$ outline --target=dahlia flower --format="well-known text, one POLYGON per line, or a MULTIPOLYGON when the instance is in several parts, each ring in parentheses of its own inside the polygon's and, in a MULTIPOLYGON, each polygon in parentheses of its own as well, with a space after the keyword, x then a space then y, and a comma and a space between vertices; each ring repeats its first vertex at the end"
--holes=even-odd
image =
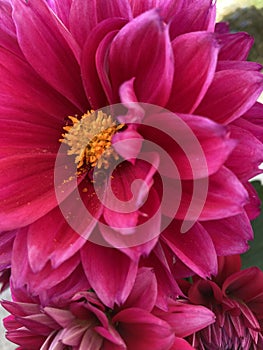
POLYGON ((21 228, 14 245, 27 245, 26 259, 34 274, 47 266, 51 269, 68 267, 65 278, 76 268, 81 261, 90 284, 103 300, 108 307, 116 301, 123 303, 134 283, 139 258, 150 253, 159 240, 171 250, 179 264, 204 277, 217 273, 217 255, 240 253, 247 249, 247 241, 253 237, 249 219, 258 215, 259 203, 247 180, 260 172, 258 166, 262 161, 262 105, 255 103, 263 87, 261 65, 245 61, 253 40, 245 33, 229 34, 223 25, 215 27, 215 3, 207 0, 185 1, 141 1, 136 0, 96 1, 46 1, 0 0, 2 20, 0 24, 0 72, 2 80, 0 88, 1 129, 0 134, 0 184, 1 188, 0 229, 4 232, 21 228), (116 290, 109 295, 105 284, 98 283, 93 277, 100 270, 101 281, 108 281, 108 271, 115 271, 118 259, 125 262, 117 280, 123 283, 129 274, 129 286, 123 296, 117 297, 116 290), (169 155, 178 171, 172 173, 159 151, 159 147, 169 155), (86 241, 99 237, 101 244, 117 248, 111 251, 86 241), (123 112, 110 115, 111 106, 120 103, 123 112), (144 152, 144 141, 157 146, 144 152), (128 212, 116 205, 120 202, 124 205, 131 202, 128 212), (185 235, 180 231, 186 222, 191 224, 185 235), (151 106, 141 111, 142 103, 155 107, 151 115, 151 106), (178 202, 178 210, 174 213, 169 207, 178 202), (79 225, 80 232, 72 227, 72 220, 79 225), (178 131, 183 124, 190 134, 178 131), (162 232, 163 225, 167 220, 171 224, 162 232), (162 203, 163 191, 167 199, 162 203), (76 205, 77 200, 84 205, 76 205))
POLYGON ((204 305, 212 310, 216 316, 216 322, 197 333, 189 339, 190 343, 197 349, 210 349, 208 350, 233 349, 256 350, 263 349, 263 333, 262 335, 263 307, 262 291, 263 285, 263 272, 257 268, 253 267, 240 271, 240 260, 239 256, 231 256, 219 259, 219 274, 211 281, 196 279, 188 292, 189 299, 193 304, 204 305))
POLYGON ((125 303, 118 307, 111 309, 107 307, 100 301, 92 290, 84 290, 77 293, 63 305, 54 304, 43 307, 36 298, 30 300, 30 295, 13 290, 15 301, 3 301, 3 306, 12 314, 5 319, 4 323, 7 330, 7 338, 20 346, 20 349, 91 349, 164 349, 177 349, 188 350, 192 348, 182 337, 186 336, 214 322, 214 316, 212 312, 204 307, 171 302, 170 308, 165 314, 161 311, 154 308, 157 294, 157 282, 153 272, 147 268, 141 268, 138 273, 132 290, 125 303))

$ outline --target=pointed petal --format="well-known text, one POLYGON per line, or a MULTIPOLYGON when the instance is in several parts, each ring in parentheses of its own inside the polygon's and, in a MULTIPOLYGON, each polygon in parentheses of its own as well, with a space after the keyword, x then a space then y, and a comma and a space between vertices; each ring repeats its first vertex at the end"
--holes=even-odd
POLYGON ((225 164, 240 180, 244 182, 249 180, 262 172, 259 167, 263 161, 263 144, 255 137, 248 131, 243 129, 236 126, 230 126, 231 137, 238 141, 236 146, 230 156, 227 160, 225 164), (244 155, 246 158, 246 162, 244 162, 244 155))
POLYGON ((134 262, 129 258, 118 250, 101 246, 88 242, 81 250, 81 258, 84 269, 89 282, 102 302, 109 307, 113 308, 114 303, 120 305, 126 300, 134 284, 137 271, 137 263, 134 262))
POLYGON ((241 75, 239 70, 228 70, 226 71, 222 71, 215 73, 214 79, 201 103, 195 112, 195 114, 206 116, 218 122, 227 124, 236 119, 246 112, 255 103, 261 92, 263 87, 263 79, 261 74, 257 72, 243 71, 241 75))
POLYGON ((44 1, 41 1, 37 4, 33 2, 25 2, 20 0, 13 3, 13 17, 15 22, 19 44, 24 54, 28 61, 40 76, 54 88, 69 99, 74 104, 81 109, 85 109, 86 101, 80 77, 80 73, 79 66, 71 49, 65 37, 62 33, 64 27, 60 28, 61 24, 53 13, 48 7, 44 1), (41 54, 45 51, 45 55, 41 54), (31 33, 29 37, 28 33, 31 33))
POLYGON ((201 101, 212 81, 217 63, 217 57, 219 49, 218 45, 213 34, 204 32, 196 32, 194 33, 187 33, 176 38, 172 43, 174 55, 175 67, 173 84, 169 101, 167 105, 167 108, 173 111, 184 113, 192 113, 201 101))
POLYGON ((197 274, 205 278, 212 275, 210 274, 216 275, 217 269, 217 258, 214 246, 212 241, 209 235, 205 229, 198 223, 193 226, 189 231, 185 233, 181 233, 180 230, 179 225, 174 221, 166 230, 163 234, 163 239, 166 243, 171 249, 174 253, 183 263, 197 274))
MULTIPOLYGON (((97 109, 108 104, 107 102, 106 93, 108 94, 107 98, 112 95, 111 91, 104 91, 102 85, 97 68, 97 51, 100 44, 104 39, 104 45, 105 47, 105 42, 104 38, 108 35, 112 35, 117 33, 126 23, 126 20, 119 18, 104 21, 95 27, 88 36, 84 45, 82 54, 81 63, 81 72, 82 74, 84 87, 92 108, 96 110, 97 109)), ((100 67, 100 71, 103 71, 104 65, 100 67)), ((101 57, 100 59, 102 62, 102 59, 106 60, 106 57, 101 57)), ((108 37, 108 46, 111 42, 108 37)))
POLYGON ((33 295, 37 295, 41 294, 45 297, 47 290, 53 287, 66 279, 75 269, 79 263, 80 259, 78 255, 76 255, 60 266, 54 270, 49 262, 45 266, 43 269, 36 274, 32 271, 28 263, 27 238, 27 229, 22 229, 17 235, 15 240, 13 249, 12 268, 12 274, 11 278, 13 287, 16 289, 23 289, 26 285, 29 290, 27 291, 33 295))
POLYGON ((151 141, 149 144, 149 150, 153 151, 156 143, 159 146, 156 151, 160 157, 160 163, 158 170, 161 174, 171 178, 190 179, 204 178, 216 172, 224 163, 233 149, 236 143, 230 139, 228 130, 220 125, 206 118, 200 116, 180 114, 180 115, 165 112, 160 114, 152 115, 143 121, 145 125, 139 126, 139 131, 145 139, 151 141), (174 163, 171 164, 171 159, 167 158, 167 154, 171 157, 174 163))
POLYGON ((101 22, 108 19, 118 18, 122 18, 127 20, 131 19, 131 10, 128 0, 107 1, 101 0, 92 0, 90 1, 73 1, 70 12, 70 30, 78 42, 82 47, 85 42, 85 39, 92 30, 94 28, 101 22))
POLYGON ((134 85, 136 95, 139 101, 160 105, 164 105, 167 101, 169 97, 171 88, 174 67, 173 60, 173 55, 168 32, 168 27, 163 24, 157 11, 153 10, 145 13, 137 17, 120 30, 113 41, 110 49, 109 58, 109 73, 113 88, 114 102, 118 102, 119 98, 119 89, 122 83, 135 77, 134 85))
POLYGON ((123 309, 131 308, 134 307, 143 309, 151 312, 156 303, 157 293, 157 281, 154 272, 149 268, 143 267, 138 270, 135 282, 130 294, 124 304, 123 309))
POLYGON ((254 38, 247 33, 243 32, 233 33, 226 33, 218 34, 217 37, 221 47, 220 49, 219 56, 219 60, 246 60, 250 50, 251 49, 254 42, 254 38))
POLYGON ((144 310, 137 308, 131 308, 120 311, 113 319, 114 323, 118 322, 121 326, 121 330, 122 337, 127 345, 128 349, 145 350, 158 350, 169 349, 173 343, 174 337, 172 330, 168 324, 164 321, 151 314, 144 310))
POLYGON ((171 21, 170 26, 170 34, 172 39, 180 35, 185 33, 189 33, 197 31, 214 31, 215 16, 215 12, 216 8, 215 4, 210 0, 198 0, 193 2, 184 2, 183 8, 174 15, 171 21))
POLYGON ((238 215, 233 216, 219 220, 213 221, 206 221, 202 222, 203 227, 206 229, 213 241, 218 256, 227 255, 240 254, 245 252, 249 248, 248 241, 253 239, 253 232, 250 221, 245 212, 238 215))
POLYGON ((169 306, 168 312, 161 311, 157 310, 156 313, 157 316, 163 319, 173 327, 176 337, 186 337, 206 327, 211 324, 215 321, 215 317, 214 313, 210 310, 203 306, 197 305, 186 304, 178 302, 175 302, 169 306))

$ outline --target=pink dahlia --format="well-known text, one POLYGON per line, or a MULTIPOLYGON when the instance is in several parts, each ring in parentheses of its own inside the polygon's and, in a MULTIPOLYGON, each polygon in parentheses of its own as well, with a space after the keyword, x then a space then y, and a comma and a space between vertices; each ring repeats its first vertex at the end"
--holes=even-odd
POLYGON ((157 293, 157 281, 152 271, 146 267, 139 270, 133 288, 125 303, 119 306, 115 305, 112 309, 107 307, 101 302, 93 291, 79 291, 63 305, 52 302, 51 305, 41 306, 38 299, 30 297, 26 292, 14 291, 15 302, 4 301, 3 305, 12 315, 6 318, 4 322, 7 332, 7 338, 20 346, 20 349, 39 349, 43 350, 52 349, 66 349, 70 350, 85 349, 125 349, 162 350, 177 349, 188 350, 193 348, 182 338, 205 327, 214 321, 214 316, 212 312, 204 307, 171 302, 169 309, 165 314, 155 308, 157 293))
MULTIPOLYGON (((95 273, 99 271, 105 281, 109 279, 108 272, 115 270, 119 258, 124 262, 120 279, 124 284, 126 274, 132 275, 125 296, 119 298, 123 303, 134 282, 139 258, 150 253, 159 239, 172 253, 179 264, 204 277, 217 272, 217 255, 240 253, 247 249, 247 241, 253 237, 249 219, 257 215, 259 204, 248 182, 249 178, 261 171, 257 167, 262 161, 262 106, 256 102, 263 85, 260 65, 245 61, 253 40, 245 33, 229 34, 224 26, 215 26, 215 5, 213 1, 127 1, 46 1, 0 0, 2 20, 0 24, 0 72, 2 80, 0 91, 1 126, 0 135, 0 177, 1 195, 0 227, 3 232, 22 228, 18 240, 26 242, 28 263, 34 274, 47 266, 54 269, 72 260, 74 264, 68 263, 67 277, 81 261, 92 288, 97 292, 95 273), (111 109, 102 107, 121 103, 122 111, 111 115, 111 109), (86 242, 87 238, 97 243, 99 237, 100 244, 116 247, 110 252, 105 248, 86 242), (165 151, 177 171, 171 171, 160 149, 165 151), (174 203, 178 204, 177 211, 170 210, 174 203), (183 226, 189 228, 187 233, 180 232, 183 226)), ((107 299, 108 306, 115 301, 107 299)), ((98 296, 106 295, 104 289, 98 296)))
POLYGON ((226 349, 233 349, 256 350, 263 349, 263 338, 262 329, 263 323, 263 301, 262 297, 263 283, 263 272, 257 268, 253 267, 240 271, 240 256, 231 256, 219 259, 219 272, 217 276, 210 281, 196 279, 188 292, 189 299, 192 303, 205 306, 211 309, 216 315, 216 322, 193 335, 189 340, 192 345, 197 349, 221 350, 226 349))

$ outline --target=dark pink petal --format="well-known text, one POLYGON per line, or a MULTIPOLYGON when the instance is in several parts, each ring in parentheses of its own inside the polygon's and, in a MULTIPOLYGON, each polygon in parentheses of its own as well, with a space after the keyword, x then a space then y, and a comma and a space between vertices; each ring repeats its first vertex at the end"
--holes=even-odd
POLYGON ((185 340, 180 338, 175 338, 175 340, 173 346, 168 350, 191 350, 195 349, 185 340))
POLYGON ((214 246, 212 241, 207 231, 203 228, 201 224, 195 224, 188 232, 184 233, 180 232, 180 228, 179 224, 174 221, 166 230, 162 235, 163 239, 166 243, 171 249, 178 258, 189 268, 197 274, 205 278, 208 276, 215 275, 217 271, 217 258, 214 246), (191 244, 188 244, 190 240, 191 244))
MULTIPOLYGON (((59 17, 66 27, 69 27, 69 19, 70 9, 72 4, 72 0, 65 0, 62 2, 58 0, 47 0, 48 3, 50 7, 56 14, 59 17)), ((74 4, 74 1, 73 2, 74 4)))
POLYGON ((14 231, 1 232, 0 235, 0 269, 1 273, 4 269, 10 268, 11 264, 11 260, 13 244, 16 235, 18 231, 14 229, 14 231))
POLYGON ((12 9, 10 4, 8 1, 2 0, 0 3, 0 30, 1 34, 0 41, 0 46, 5 48, 14 53, 20 56, 22 54, 17 41, 16 35, 16 31, 14 23, 12 19, 12 9))
POLYGON ((261 71, 262 67, 262 65, 258 63, 249 61, 234 61, 226 60, 224 61, 218 61, 216 69, 216 71, 227 70, 235 69, 253 71, 261 71))
MULTIPOLYGON (((0 48, 0 61, 5 63, 0 65, 1 84, 0 89, 1 92, 0 97, 1 120, 17 120, 17 115, 19 115, 19 121, 23 121, 34 124, 47 126, 50 129, 55 129, 60 136, 65 119, 68 115, 72 115, 80 111, 64 97, 56 91, 35 73, 31 66, 21 58, 15 55, 11 55, 9 51, 0 48)), ((57 137, 53 142, 57 144, 57 137)), ((32 128, 28 124, 27 129, 32 128)))
POLYGON ((217 57, 219 48, 214 36, 212 34, 204 32, 197 32, 195 33, 187 33, 176 38, 172 43, 174 55, 174 62, 175 66, 174 77, 170 98, 167 104, 167 108, 172 110, 172 111, 184 113, 192 113, 201 101, 213 79, 217 61, 217 57))
POLYGON ((249 131, 262 142, 263 142, 263 104, 256 102, 252 107, 252 108, 247 111, 243 116, 235 121, 234 124, 249 131))
POLYGON ((245 207, 246 212, 250 220, 254 220, 255 219, 260 215, 261 209, 261 201, 259 198, 258 194, 253 185, 248 182, 247 181, 244 185, 247 191, 249 196, 249 200, 245 207))
POLYGON ((230 126, 231 137, 238 141, 236 146, 230 156, 227 160, 225 164, 241 181, 246 181, 259 174, 262 172, 259 168, 260 165, 263 161, 263 144, 254 136, 248 131, 236 126, 230 126), (244 154, 246 158, 246 162, 244 162, 244 154))
POLYGON ((81 81, 79 66, 76 60, 73 52, 66 38, 67 32, 61 28, 61 24, 43 0, 37 4, 33 2, 25 2, 20 0, 13 3, 13 17, 15 22, 19 44, 24 54, 28 61, 40 76, 54 88, 67 98, 78 107, 83 110, 87 105, 81 81))
MULTIPOLYGON (((140 213, 143 215, 143 204, 146 203, 153 181, 153 177, 157 167, 158 158, 155 154, 151 158, 152 162, 147 162, 143 160, 139 159, 133 165, 128 162, 122 162, 113 172, 109 183, 106 189, 106 193, 104 201, 104 218, 107 224, 114 229, 119 230, 120 232, 129 233, 135 232, 137 223, 139 219, 140 213)), ((154 206, 154 213, 156 208, 154 206)))
POLYGON ((119 98, 119 87, 126 81, 135 78, 134 83, 135 92, 139 101, 160 105, 164 105, 169 98, 172 82, 174 66, 173 61, 173 54, 168 32, 168 27, 163 24, 157 11, 153 10, 143 14, 133 20, 120 30, 114 39, 111 46, 109 56, 109 73, 113 89, 114 102, 118 102, 119 98))
POLYGON ((229 296, 243 300, 244 302, 248 302, 256 297, 262 293, 263 283, 263 273, 258 267, 252 267, 247 269, 237 272, 226 279, 223 285, 222 289, 223 293, 225 293, 229 296))
POLYGON ((238 215, 229 217, 214 221, 206 221, 202 222, 202 226, 206 229, 213 241, 216 251, 217 255, 227 255, 240 254, 244 252, 248 249, 248 240, 253 240, 253 232, 250 221, 245 212, 238 215))
POLYGON ((118 250, 93 244, 88 242, 81 250, 81 257, 83 266, 88 280, 98 296, 105 305, 112 308, 115 303, 119 305, 123 303, 127 298, 134 284, 137 271, 137 263, 134 262, 129 258, 118 250))
MULTIPOLYGON (((88 36, 85 43, 82 54, 81 63, 81 69, 83 80, 85 90, 91 105, 95 110, 102 106, 108 105, 107 99, 100 80, 97 69, 97 51, 100 44, 104 39, 104 46, 105 42, 104 38, 108 35, 111 35, 111 33, 115 33, 119 30, 125 25, 127 21, 119 18, 114 18, 116 19, 106 20, 96 26, 88 36)), ((108 40, 108 44, 109 46, 112 40, 108 40)), ((105 57, 101 57, 100 60, 105 59, 105 57)), ((104 66, 100 68, 100 72, 104 66)), ((108 90, 108 95, 111 94, 108 90)))
POLYGON ((263 79, 261 74, 257 72, 243 71, 241 75, 239 70, 227 70, 215 73, 214 79, 201 103, 195 112, 197 114, 206 116, 218 122, 227 124, 236 119, 247 111, 256 101, 262 90, 263 84, 263 79))
POLYGON ((119 323, 119 332, 127 345, 128 349, 145 350, 162 350, 169 349, 173 343, 174 339, 174 334, 168 323, 155 316, 144 310, 137 308, 131 308, 120 311, 117 315, 112 318, 114 323, 119 323))
POLYGON ((166 205, 161 206, 164 214, 170 216, 175 213, 169 208, 172 204, 172 198, 176 199, 180 205, 176 213, 176 218, 182 220, 196 221, 197 219, 203 221, 219 219, 236 215, 243 212, 243 207, 248 201, 248 195, 246 189, 232 172, 226 168, 222 167, 218 172, 212 175, 207 179, 198 179, 193 182, 191 181, 181 181, 177 183, 177 181, 166 178, 165 181, 165 185, 168 193, 174 193, 175 197, 169 198, 168 196, 166 205), (181 189, 181 192, 179 192, 175 195, 175 188, 181 189))
POLYGON ((238 32, 240 33, 236 33, 232 34, 228 33, 219 34, 217 35, 218 41, 221 47, 220 49, 219 56, 219 60, 246 60, 250 50, 254 42, 254 39, 248 34, 244 32, 238 32))
POLYGON ((232 151, 236 142, 230 139, 228 130, 208 119, 199 116, 167 113, 164 113, 153 115, 143 121, 146 126, 142 125, 138 129, 141 135, 147 140, 152 142, 149 147, 149 151, 154 151, 155 143, 161 148, 162 152, 157 147, 156 151, 160 157, 160 164, 158 169, 161 174, 168 177, 184 179, 193 179, 204 178, 218 171, 229 155, 232 151), (167 153, 173 159, 174 165, 167 157, 167 153))
POLYGON ((15 239, 13 250, 12 267, 12 274, 11 278, 13 287, 16 289, 24 288, 26 285, 29 293, 33 295, 46 295, 47 290, 53 287, 69 277, 69 276, 76 268, 79 263, 80 259, 78 254, 71 258, 65 263, 61 265, 56 269, 54 270, 49 261, 43 269, 36 274, 32 271, 28 263, 27 236, 27 229, 20 230, 15 239))
POLYGON ((242 263, 240 255, 230 255, 228 256, 219 256, 218 259, 218 274, 212 279, 220 286, 221 286, 228 276, 232 275, 232 274, 241 270, 242 263))
POLYGON ((138 270, 135 282, 130 294, 124 304, 123 309, 131 308, 134 307, 146 310, 150 312, 155 305, 157 296, 157 281, 154 272, 149 268, 143 267, 138 270))
POLYGON ((148 1, 134 0, 130 0, 130 3, 134 17, 138 16, 143 13, 149 10, 157 8, 163 18, 167 21, 169 21, 172 16, 180 11, 184 5, 184 0, 179 0, 175 2, 172 0, 154 0, 148 1))
POLYGON ((30 225, 28 229, 28 237, 27 241, 28 247, 28 257, 31 268, 36 273, 42 270, 48 261, 50 260, 52 267, 56 268, 62 264, 66 260, 72 257, 86 242, 86 240, 75 232, 69 225, 61 214, 59 207, 57 207, 46 215, 41 218, 30 225), (49 235, 47 236, 47 227, 49 235))
POLYGON ((52 267, 56 268, 75 254, 86 242, 97 222, 101 214, 103 209, 96 196, 92 184, 88 181, 83 181, 77 189, 71 193, 60 205, 44 216, 30 225, 28 231, 28 256, 30 265, 33 271, 36 272, 42 269, 49 259, 52 267), (49 229, 49 237, 47 238, 46 234, 47 226, 49 229), (79 204, 81 200, 83 205, 79 204), (83 191, 85 187, 85 192, 83 191))
POLYGON ((211 324, 215 321, 215 316, 213 312, 203 306, 198 305, 194 305, 183 303, 177 302, 172 302, 167 312, 160 310, 156 310, 155 314, 164 320, 171 325, 177 337, 186 337, 206 327, 211 324))
POLYGON ((215 13, 215 4, 210 0, 198 0, 193 2, 184 2, 183 8, 174 15, 171 21, 170 26, 170 34, 172 39, 182 34, 187 33, 198 31, 214 31, 215 13))
POLYGON ((183 295, 171 271, 164 250, 159 241, 151 254, 147 259, 143 260, 143 265, 154 269, 154 272, 157 280, 158 292, 156 303, 156 305, 163 310, 167 310, 169 297, 176 299, 179 295, 183 295))
POLYGON ((0 213, 1 221, 0 226, 2 230, 8 230, 29 224, 45 214, 56 206, 57 202, 54 191, 54 182, 53 178, 54 170, 55 154, 43 154, 41 151, 34 154, 19 154, 15 156, 11 156, 0 160, 0 188, 1 186, 0 200, 2 204, 0 213))
POLYGON ((98 24, 104 20, 118 18, 122 18, 127 20, 131 19, 131 11, 130 6, 128 0, 107 1, 103 0, 93 0, 89 1, 73 1, 70 12, 70 30, 80 45, 83 46, 88 35, 98 24))

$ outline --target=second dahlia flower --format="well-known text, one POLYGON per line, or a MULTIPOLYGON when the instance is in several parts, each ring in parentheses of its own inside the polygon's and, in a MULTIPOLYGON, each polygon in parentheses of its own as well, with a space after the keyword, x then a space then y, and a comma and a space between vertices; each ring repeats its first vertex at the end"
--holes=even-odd
POLYGON ((190 288, 188 292, 189 300, 195 304, 204 305, 212 310, 216 316, 216 322, 197 333, 190 340, 191 344, 197 349, 221 350, 228 349, 258 350, 263 349, 263 327, 263 300, 262 296, 263 284, 263 273, 258 268, 253 267, 240 271, 240 256, 231 256, 219 259, 220 269, 218 275, 211 281, 206 281, 197 279, 190 288))

